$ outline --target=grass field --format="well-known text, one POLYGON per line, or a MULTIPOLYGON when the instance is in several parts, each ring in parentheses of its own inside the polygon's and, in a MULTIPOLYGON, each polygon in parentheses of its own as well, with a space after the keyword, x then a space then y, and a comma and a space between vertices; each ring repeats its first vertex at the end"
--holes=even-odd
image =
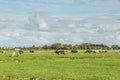
POLYGON ((0 54, 0 80, 120 80, 120 54, 113 53, 115 52, 113 51, 108 51, 108 53, 104 54, 93 54, 95 53, 90 54, 86 54, 82 53, 85 52, 82 50, 78 52, 80 53, 73 54, 69 52, 65 55, 58 55, 53 52, 55 51, 49 50, 43 50, 35 51, 35 53, 30 53, 26 50, 22 56, 20 57, 10 57, 13 51, 9 51, 11 50, 7 51, 4 51, 4 54, 0 54))

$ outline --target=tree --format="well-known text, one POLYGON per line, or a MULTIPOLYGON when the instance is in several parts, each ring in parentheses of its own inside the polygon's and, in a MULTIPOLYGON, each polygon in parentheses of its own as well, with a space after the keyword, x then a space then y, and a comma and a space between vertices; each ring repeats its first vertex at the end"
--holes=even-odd
POLYGON ((51 48, 54 49, 60 49, 61 47, 61 43, 55 43, 51 45, 51 48))
POLYGON ((112 45, 111 48, 115 50, 120 48, 118 45, 112 45))
POLYGON ((75 45, 74 44, 73 49, 79 49, 81 47, 79 45, 75 45))
POLYGON ((45 45, 41 48, 46 49, 50 49, 50 46, 45 45))
POLYGON ((72 45, 70 44, 68 44, 69 49, 72 49, 72 45))
POLYGON ((72 49, 72 45, 70 44, 63 44, 62 46, 61 44, 61 49, 66 49, 67 50, 72 49))
POLYGON ((83 43, 79 46, 83 49, 90 49, 91 47, 91 45, 90 47, 91 43, 83 43))

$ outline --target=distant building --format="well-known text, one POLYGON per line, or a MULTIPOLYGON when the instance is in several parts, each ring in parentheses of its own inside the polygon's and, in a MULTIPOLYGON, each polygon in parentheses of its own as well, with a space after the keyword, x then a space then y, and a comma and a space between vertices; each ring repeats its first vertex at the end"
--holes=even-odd
POLYGON ((21 49, 16 47, 15 46, 14 50, 18 50, 19 51, 21 49))
POLYGON ((14 47, 3 47, 3 49, 10 50, 14 50, 16 48, 14 47))
POLYGON ((33 45, 32 48, 33 49, 35 49, 38 50, 43 48, 41 46, 37 46, 33 45))
POLYGON ((67 45, 61 45, 61 47, 59 48, 64 49, 69 49, 71 48, 67 45))

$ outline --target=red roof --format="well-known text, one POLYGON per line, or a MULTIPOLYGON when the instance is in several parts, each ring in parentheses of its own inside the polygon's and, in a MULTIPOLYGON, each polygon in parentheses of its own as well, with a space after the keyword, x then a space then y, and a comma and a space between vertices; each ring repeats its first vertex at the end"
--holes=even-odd
POLYGON ((33 49, 41 49, 41 47, 39 46, 32 46, 33 49))

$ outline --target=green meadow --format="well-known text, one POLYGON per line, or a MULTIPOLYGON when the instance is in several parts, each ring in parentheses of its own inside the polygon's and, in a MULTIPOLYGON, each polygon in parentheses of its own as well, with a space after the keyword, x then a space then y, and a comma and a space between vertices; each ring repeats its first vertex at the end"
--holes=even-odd
POLYGON ((79 52, 74 54, 69 51, 64 55, 58 55, 54 53, 54 50, 36 50, 35 53, 29 53, 29 51, 28 50, 24 50, 24 54, 22 56, 18 57, 13 57, 9 56, 11 55, 13 51, 11 50, 7 50, 2 54, 1 52, 0 57, 0 80, 120 80, 120 54, 116 53, 115 52, 111 50, 104 54, 98 53, 84 54, 84 50, 79 50, 79 52))

